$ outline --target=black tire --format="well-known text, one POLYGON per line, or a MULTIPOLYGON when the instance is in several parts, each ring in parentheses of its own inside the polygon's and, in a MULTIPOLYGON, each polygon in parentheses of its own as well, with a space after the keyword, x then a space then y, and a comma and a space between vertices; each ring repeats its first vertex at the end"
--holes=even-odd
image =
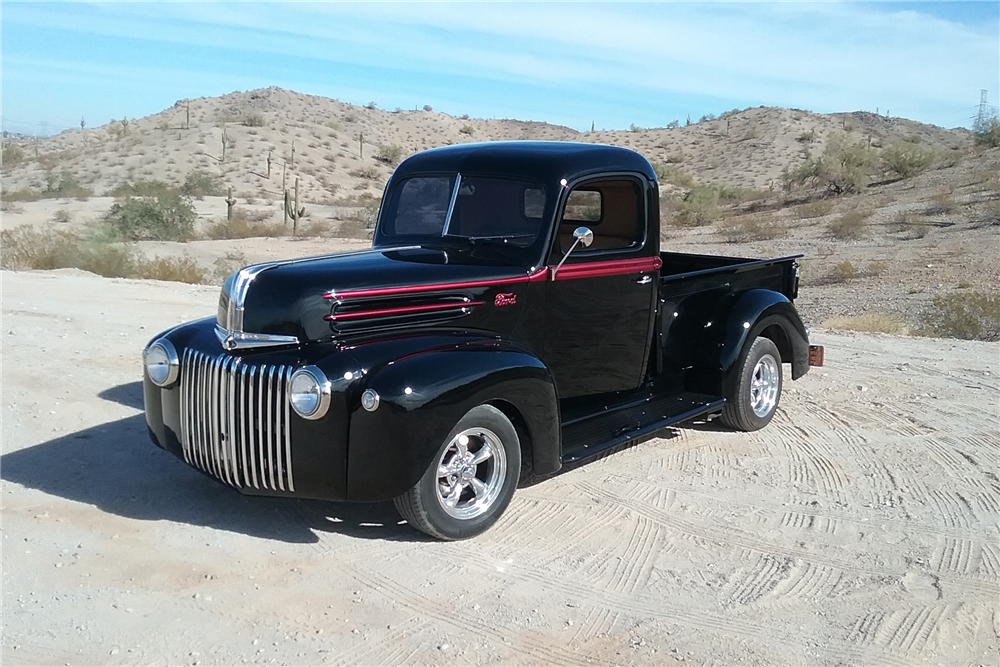
POLYGON ((777 408, 780 398, 782 386, 782 366, 780 353, 774 343, 768 338, 758 337, 747 345, 736 367, 732 370, 724 385, 724 395, 728 402, 723 406, 722 419, 723 423, 732 428, 743 431, 753 431, 761 429, 770 422, 777 408))
POLYGON ((507 507, 516 488, 521 471, 521 451, 516 429, 508 418, 499 410, 489 405, 480 405, 467 412, 447 436, 421 478, 414 487, 393 500, 399 513, 415 529, 442 540, 459 540, 476 536, 491 527, 507 507))

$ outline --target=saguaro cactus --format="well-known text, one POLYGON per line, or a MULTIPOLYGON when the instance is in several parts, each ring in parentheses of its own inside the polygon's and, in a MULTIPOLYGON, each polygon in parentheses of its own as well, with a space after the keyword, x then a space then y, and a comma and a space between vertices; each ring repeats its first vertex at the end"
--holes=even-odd
POLYGON ((295 180, 294 199, 294 204, 292 198, 288 190, 284 190, 285 216, 285 222, 290 217, 293 223, 293 236, 297 235, 297 229, 298 221, 305 215, 305 207, 299 207, 299 186, 300 180, 297 176, 295 180))
POLYGON ((227 197, 225 201, 227 205, 227 220, 232 222, 233 216, 234 207, 236 200, 232 194, 232 187, 229 187, 228 190, 227 197))

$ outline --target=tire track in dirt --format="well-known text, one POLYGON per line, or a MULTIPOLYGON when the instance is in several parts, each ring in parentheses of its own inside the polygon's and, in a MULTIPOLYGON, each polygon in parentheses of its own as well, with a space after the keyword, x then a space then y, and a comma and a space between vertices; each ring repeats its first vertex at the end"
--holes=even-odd
MULTIPOLYGON (((780 443, 787 455, 788 465, 787 478, 796 489, 816 492, 824 498, 838 504, 846 504, 845 488, 849 482, 848 477, 840 467, 820 452, 818 447, 810 440, 795 436, 786 438, 780 438, 780 443)), ((776 435, 781 436, 781 430, 778 429, 776 435)))
POLYGON ((399 625, 394 626, 389 632, 381 635, 377 644, 367 645, 360 649, 354 648, 345 649, 326 658, 326 662, 334 664, 381 665, 393 665, 412 664, 416 655, 427 646, 412 643, 412 637, 432 627, 429 621, 415 618, 411 618, 399 625))
MULTIPOLYGON (((870 531, 870 516, 852 511, 850 504, 835 513, 803 505, 794 509, 788 509, 788 503, 755 502, 750 505, 744 495, 732 500, 724 491, 712 493, 696 488, 667 488, 642 480, 636 480, 626 476, 611 474, 607 479, 617 479, 626 484, 634 484, 646 488, 634 497, 640 502, 649 497, 657 497, 657 491, 666 491, 671 499, 671 505, 658 508, 662 510, 670 509, 679 499, 693 496, 719 506, 721 514, 743 514, 748 510, 755 511, 761 530, 777 527, 800 528, 822 534, 837 535, 838 531, 856 529, 870 531)), ((903 520, 885 517, 878 520, 878 525, 904 533, 914 533, 937 538, 944 536, 960 539, 983 539, 983 531, 974 528, 966 530, 944 528, 940 525, 924 523, 915 519, 903 520)), ((925 496, 925 488, 912 482, 907 488, 908 495, 925 496)), ((647 502, 647 506, 656 507, 655 503, 647 502)))
POLYGON ((572 637, 569 643, 572 645, 576 645, 595 637, 600 637, 611 633, 620 618, 622 614, 606 608, 593 608, 588 613, 584 621, 572 637))
POLYGON ((930 562, 933 569, 939 573, 952 573, 972 577, 983 577, 979 573, 983 563, 983 545, 973 540, 945 538, 943 542, 935 551, 930 562))
MULTIPOLYGON (((849 558, 816 553, 804 548, 776 544, 759 538, 755 535, 732 529, 719 528, 714 525, 700 525, 670 513, 633 503, 632 510, 679 532, 682 536, 697 540, 705 540, 735 547, 741 547, 759 553, 800 559, 825 565, 856 574, 884 575, 889 574, 901 577, 904 572, 900 569, 880 569, 859 565, 857 558, 849 558)), ((953 585, 981 592, 1000 594, 1000 582, 982 582, 951 573, 941 575, 953 585)), ((583 482, 591 493, 604 494, 613 499, 615 495, 589 482, 583 482)))
POLYGON ((888 618, 883 620, 876 632, 872 643, 884 651, 895 653, 904 657, 922 650, 937 625, 952 609, 951 604, 941 606, 923 607, 906 610, 898 610, 891 613, 888 618))
POLYGON ((728 592, 727 597, 730 603, 745 606, 755 602, 775 589, 787 577, 792 564, 789 558, 777 558, 771 555, 752 554, 757 557, 754 566, 745 569, 742 579, 732 586, 728 592))
POLYGON ((827 566, 796 559, 792 563, 787 575, 771 593, 768 598, 774 598, 780 601, 784 599, 807 600, 830 597, 843 579, 843 573, 837 569, 827 566))
MULTIPOLYGON (((480 623, 461 614, 450 613, 450 608, 425 599, 419 594, 387 575, 352 565, 353 574, 361 580, 381 590, 390 592, 395 603, 406 607, 414 614, 423 616, 471 636, 486 636, 499 646, 503 646, 534 664, 574 664, 579 661, 576 654, 562 647, 555 646, 526 632, 521 632, 514 628, 508 628, 508 635, 517 635, 517 642, 508 643, 502 629, 495 626, 480 623)), ((453 559, 473 568, 482 569, 483 563, 476 559, 468 559, 465 553, 453 554, 453 559)), ((465 594, 474 597, 485 593, 465 589, 465 594)), ((497 586, 495 590, 501 590, 503 586, 497 586)))
MULTIPOLYGON (((569 600, 574 600, 581 607, 589 606, 595 600, 604 614, 602 624, 615 615, 614 623, 620 618, 669 621, 685 626, 691 626, 738 638, 762 633, 766 629, 770 641, 789 647, 798 646, 800 639, 794 630, 784 630, 776 626, 767 624, 766 620, 749 620, 744 616, 714 614, 687 606, 673 605, 665 607, 642 595, 628 594, 611 591, 592 584, 588 579, 574 575, 567 579, 552 577, 550 572, 524 565, 522 560, 515 560, 507 571, 508 575, 518 581, 530 581, 545 591, 557 592, 569 600)), ((840 663, 870 662, 870 655, 849 643, 824 646, 834 660, 840 663)), ((477 559, 465 564, 469 567, 487 571, 487 565, 477 559)), ((902 667, 908 663, 889 660, 881 662, 902 667)), ((582 631, 576 639, 585 639, 582 631)))

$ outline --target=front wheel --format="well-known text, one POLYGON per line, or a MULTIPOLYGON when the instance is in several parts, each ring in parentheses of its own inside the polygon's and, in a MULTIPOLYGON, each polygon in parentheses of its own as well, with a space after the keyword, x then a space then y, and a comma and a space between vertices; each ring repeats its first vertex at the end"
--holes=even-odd
POLYGON ((489 405, 480 405, 466 413, 446 438, 427 470, 414 487, 394 500, 397 509, 411 526, 435 538, 446 540, 466 539, 482 533, 495 523, 511 501, 521 470, 520 444, 515 427, 501 411, 489 405))
POLYGON ((732 428, 744 431, 754 431, 762 428, 770 422, 777 408, 782 388, 782 370, 780 353, 774 343, 768 338, 758 337, 752 343, 744 356, 740 365, 732 371, 733 375, 726 388, 725 395, 727 401, 723 408, 722 421, 732 428))

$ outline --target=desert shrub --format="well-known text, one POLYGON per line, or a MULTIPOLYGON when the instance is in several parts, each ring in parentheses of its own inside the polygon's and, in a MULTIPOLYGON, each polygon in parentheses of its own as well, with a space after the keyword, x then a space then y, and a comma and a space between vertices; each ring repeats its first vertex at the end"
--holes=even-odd
POLYGON ((844 138, 830 140, 821 158, 808 157, 804 163, 793 169, 783 168, 782 179, 786 189, 796 186, 810 185, 824 188, 831 194, 844 194, 858 192, 867 186, 870 172, 874 163, 874 156, 863 145, 850 143, 844 138))
POLYGON ((147 259, 141 255, 136 255, 134 268, 128 277, 143 279, 180 282, 198 284, 206 282, 208 275, 191 257, 171 258, 159 258, 147 259))
POLYGON ((956 210, 957 206, 950 192, 944 191, 933 195, 930 203, 927 209, 927 213, 934 215, 947 215, 952 213, 956 210))
POLYGON ((202 170, 194 170, 188 173, 183 184, 180 189, 183 195, 200 199, 205 196, 220 196, 226 193, 220 178, 202 170))
POLYGON ((662 183, 667 183, 688 188, 695 186, 693 177, 672 164, 656 163, 653 166, 658 180, 662 183))
POLYGON ((816 133, 815 129, 811 129, 810 131, 801 133, 796 139, 798 141, 802 143, 813 143, 816 137, 816 133))
POLYGON ((221 283, 231 274, 249 263, 244 253, 240 251, 227 251, 224 256, 218 258, 214 261, 211 279, 215 282, 221 283))
POLYGON ((859 273, 850 261, 845 260, 835 265, 831 270, 827 277, 827 282, 831 284, 838 284, 848 282, 855 279, 859 273))
POLYGON ((875 260, 870 262, 865 271, 865 275, 872 277, 880 277, 888 268, 888 262, 884 260, 875 260))
POLYGON ((721 216, 718 206, 719 195, 716 189, 703 186, 694 186, 683 198, 679 203, 678 209, 673 218, 675 224, 686 226, 700 226, 712 223, 721 216))
POLYGON ((175 192, 167 192, 159 195, 136 197, 128 196, 120 198, 114 203, 104 219, 114 233, 123 239, 131 241, 148 240, 181 241, 188 239, 193 232, 196 215, 189 199, 175 192))
POLYGON ((248 127, 264 127, 265 121, 262 115, 258 113, 250 113, 243 117, 242 124, 248 127))
POLYGON ((768 240, 778 238, 785 235, 787 231, 783 224, 773 216, 759 215, 732 217, 725 219, 720 223, 719 232, 731 243, 742 243, 751 241, 768 240))
POLYGON ((474 134, 474 127, 469 124, 465 124, 460 128, 459 132, 466 135, 470 136, 474 134))
POLYGON ((920 334, 926 335, 974 340, 995 341, 1000 340, 1000 293, 965 292, 956 294, 938 295, 933 297, 931 305, 922 313, 920 334))
POLYGON ((26 225, 0 232, 0 267, 10 270, 76 268, 107 277, 157 279, 193 283, 205 282, 206 275, 191 258, 169 259, 148 259, 127 244, 108 242, 97 237, 88 238, 69 231, 40 230, 26 225))
POLYGON ((994 148, 1000 146, 1000 118, 993 116, 994 117, 977 121, 973 129, 976 143, 990 148, 994 148))
POLYGON ((828 227, 830 234, 835 238, 842 240, 852 240, 860 238, 864 235, 867 224, 867 220, 871 214, 868 210, 854 209, 845 213, 831 221, 828 227))
POLYGON ((750 188, 746 188, 724 184, 707 186, 714 189, 718 194, 719 200, 727 202, 742 202, 766 198, 766 193, 761 192, 750 188))
POLYGON ((374 156, 375 159, 391 166, 398 164, 402 157, 404 152, 403 148, 394 144, 380 146, 374 156))
POLYGON ((17 144, 12 143, 8 143, 3 145, 0 151, 0 166, 6 167, 15 165, 24 160, 25 156, 24 150, 17 144))
POLYGON ((6 199, 2 199, 0 202, 0 212, 8 213, 13 214, 19 214, 24 212, 24 207, 17 204, 6 199))
POLYGON ((125 181, 106 193, 107 196, 122 197, 134 196, 143 197, 157 197, 163 195, 175 195, 180 194, 180 190, 163 181, 153 179, 145 180, 125 181))
POLYGON ((887 314, 874 312, 855 316, 834 317, 823 322, 822 327, 828 328, 870 333, 905 334, 909 332, 907 325, 899 320, 887 314))
POLYGON ((379 172, 377 168, 373 166, 369 167, 365 167, 354 170, 348 173, 351 176, 368 180, 377 180, 379 177, 379 172))
POLYGON ((300 221, 296 234, 297 238, 304 238, 327 237, 331 236, 332 228, 330 221, 326 220, 311 220, 304 223, 303 225, 300 221))
POLYGON ((279 223, 271 223, 266 220, 271 217, 271 213, 256 214, 237 209, 233 213, 232 219, 221 219, 208 225, 203 232, 203 237, 211 240, 236 239, 263 237, 278 237, 286 234, 285 227, 279 223))
POLYGON ((890 144, 883 149, 880 158, 884 169, 889 172, 894 172, 902 179, 908 179, 924 171, 933 163, 935 158, 934 153, 913 143, 904 142, 890 144))
POLYGON ((369 103, 365 105, 365 109, 366 108, 370 110, 374 110, 378 108, 377 103, 373 101, 370 101, 369 103))
POLYGON ((63 247, 76 244, 77 238, 69 232, 57 232, 38 230, 29 225, 23 225, 0 231, 0 268, 11 270, 63 268, 58 266, 59 262, 56 258, 66 253, 63 247))
POLYGON ((911 211, 900 211, 889 224, 888 229, 890 233, 905 234, 908 240, 923 238, 927 233, 929 226, 918 219, 917 214, 911 211))
POLYGON ((77 268, 108 277, 128 277, 135 265, 135 255, 127 246, 89 241, 72 232, 35 229, 25 225, 0 232, 0 266, 6 269, 17 270, 32 269, 49 270, 63 268, 77 268))
POLYGON ((50 170, 46 175, 46 182, 43 189, 25 188, 13 191, 3 190, 1 199, 8 202, 15 201, 35 201, 45 199, 76 198, 80 200, 85 200, 93 194, 91 190, 79 184, 75 177, 66 170, 58 174, 50 170))
POLYGON ((427 104, 426 104, 423 107, 423 111, 428 112, 434 111, 431 105, 427 104))
POLYGON ((800 219, 809 219, 821 217, 830 213, 833 209, 833 202, 828 200, 817 200, 817 201, 806 203, 795 208, 795 215, 800 219))
POLYGON ((59 209, 53 214, 52 221, 59 223, 67 223, 71 220, 71 216, 70 212, 66 209, 59 209))

